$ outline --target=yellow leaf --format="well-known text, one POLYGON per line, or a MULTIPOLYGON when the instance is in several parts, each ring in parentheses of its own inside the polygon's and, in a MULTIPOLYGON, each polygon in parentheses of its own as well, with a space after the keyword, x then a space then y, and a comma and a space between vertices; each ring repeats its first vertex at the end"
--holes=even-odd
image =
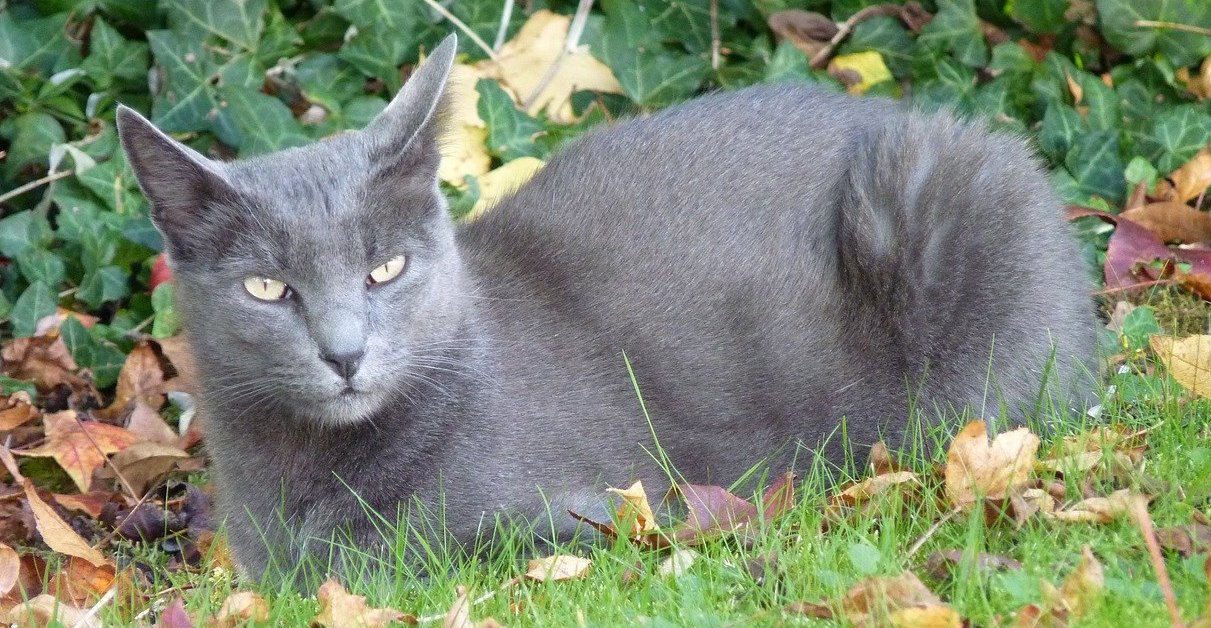
POLYGON ((319 613, 312 620, 311 625, 317 627, 333 628, 347 626, 361 626, 365 628, 381 628, 396 622, 416 623, 415 618, 393 608, 371 608, 367 603, 365 597, 351 594, 335 579, 330 578, 320 588, 317 594, 319 605, 319 613))
POLYGON ((552 121, 565 124, 575 121, 570 100, 572 93, 584 90, 608 93, 624 93, 610 68, 590 55, 586 46, 582 45, 570 51, 565 50, 567 36, 572 17, 541 9, 533 14, 514 38, 503 46, 496 60, 483 61, 478 66, 484 75, 496 78, 516 96, 531 116, 544 109, 552 121), (534 93, 541 86, 541 91, 534 93))
POLYGON ((447 101, 447 127, 438 141, 441 157, 438 175, 440 179, 456 186, 464 186, 464 175, 479 177, 487 173, 490 167, 490 156, 487 151, 486 140, 488 131, 484 122, 479 116, 477 107, 479 95, 474 87, 482 75, 472 66, 456 63, 452 68, 445 94, 447 101))
POLYGON ((555 555, 529 561, 525 576, 531 580, 544 581, 556 581, 574 579, 583 577, 588 571, 591 565, 591 560, 571 555, 555 555))
POLYGON ((618 510, 618 518, 620 522, 634 521, 631 536, 635 536, 660 530, 652 510, 641 481, 637 481, 626 489, 607 488, 608 492, 615 494, 624 499, 618 510))
POLYGON ((860 82, 848 88, 851 93, 862 94, 875 84, 894 79, 892 74, 885 64, 881 54, 874 50, 836 56, 829 64, 830 73, 843 70, 849 70, 856 73, 860 78, 860 82))
POLYGON ((1023 428, 1000 434, 989 443, 985 422, 977 421, 969 424, 957 435, 950 446, 945 472, 946 493, 954 506, 966 506, 980 498, 1003 499, 1010 490, 1024 484, 1035 465, 1036 455, 1040 440, 1027 429, 1023 428))
POLYGON ((1195 335, 1178 340, 1169 337, 1153 336, 1150 340, 1151 347, 1165 366, 1172 377, 1184 387, 1197 395, 1211 399, 1211 335, 1195 335))
POLYGON ((37 530, 51 549, 62 554, 79 558, 99 567, 113 564, 102 553, 93 548, 40 497, 30 480, 23 478, 22 483, 28 504, 34 516, 37 530))
POLYGON ((465 220, 473 220, 483 215, 500 200, 517 189, 528 180, 546 164, 542 160, 532 157, 521 157, 504 164, 479 178, 480 197, 465 220))

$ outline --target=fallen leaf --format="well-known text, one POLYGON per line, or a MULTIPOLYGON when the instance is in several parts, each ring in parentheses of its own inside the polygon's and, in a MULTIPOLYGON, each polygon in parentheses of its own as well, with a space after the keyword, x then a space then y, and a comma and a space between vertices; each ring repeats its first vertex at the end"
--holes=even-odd
POLYGON ((133 497, 140 498, 148 489, 153 487, 180 462, 190 458, 189 453, 173 446, 143 440, 127 447, 112 456, 111 461, 113 466, 134 492, 133 497))
POLYGON ((898 576, 869 578, 854 585, 843 597, 841 604, 846 620, 858 626, 908 625, 953 626, 957 627, 962 625, 961 617, 926 587, 914 573, 907 571, 898 576), (926 618, 931 623, 902 623, 912 621, 923 622, 926 618), (917 613, 902 613, 913 609, 917 613))
POLYGON ((758 513, 756 506, 721 487, 687 484, 676 486, 676 491, 684 498, 688 510, 687 523, 689 528, 698 532, 720 531, 724 532, 738 530, 746 526, 756 518, 758 513))
POLYGON ((128 356, 119 374, 113 401, 109 406, 94 413, 100 418, 113 421, 126 413, 131 403, 137 400, 145 403, 154 410, 158 410, 164 403, 164 396, 162 387, 164 380, 159 358, 149 344, 143 343, 136 346, 128 356))
POLYGON ((1187 68, 1180 68, 1177 72, 1177 76, 1181 82, 1185 83, 1187 88, 1194 96, 1200 100, 1206 100, 1211 98, 1211 56, 1204 59, 1197 74, 1192 75, 1187 68))
POLYGON ((886 493, 895 487, 903 485, 919 486, 920 482, 918 474, 908 471, 896 471, 874 476, 848 486, 832 498, 833 502, 853 507, 859 505, 886 493))
POLYGON ((81 558, 98 567, 112 564, 102 553, 93 548, 38 495, 34 486, 30 480, 22 478, 22 485, 30 508, 35 518, 37 529, 44 541, 52 550, 70 556, 81 558))
POLYGON ((54 314, 45 316, 37 321, 34 336, 40 336, 49 335, 53 333, 57 333, 62 324, 69 318, 75 318, 85 329, 90 328, 98 322, 99 318, 91 315, 73 311, 65 308, 59 307, 54 314))
POLYGON ((1046 514, 1050 519, 1067 523, 1107 523, 1129 514, 1132 500, 1146 498, 1126 489, 1117 491, 1107 497, 1094 497, 1085 499, 1065 508, 1046 514))
POLYGON ((248 591, 238 591, 231 594, 225 599, 210 625, 222 628, 232 628, 250 623, 259 623, 268 621, 269 615, 269 607, 265 600, 256 592, 248 591))
POLYGON ((869 465, 875 476, 893 473, 905 470, 895 462, 887 445, 882 441, 877 441, 871 448, 869 456, 869 465))
POLYGON ((122 428, 94 421, 81 421, 73 409, 43 416, 47 440, 44 444, 29 450, 14 450, 13 454, 35 457, 50 457, 56 460, 73 480, 81 492, 89 492, 93 472, 104 464, 106 455, 115 453, 140 441, 138 437, 122 428))
POLYGON ((1185 388, 1195 394, 1205 398, 1211 398, 1211 335, 1194 335, 1179 340, 1170 337, 1154 336, 1150 337, 1150 345, 1171 376, 1185 388))
POLYGON ((456 597, 451 607, 445 616, 442 623, 442 628, 476 628, 470 618, 470 603, 468 591, 466 587, 459 584, 456 588, 456 597))
POLYGON ((184 607, 184 602, 182 597, 178 596, 161 612, 159 619, 156 624, 156 628, 194 628, 194 623, 188 614, 184 607))
POLYGON ((501 47, 496 59, 483 61, 477 66, 485 76, 496 78, 514 94, 530 115, 536 115, 544 109, 551 120, 566 125, 575 121, 571 104, 571 95, 577 91, 588 91, 621 94, 623 90, 610 68, 592 56, 584 44, 570 50, 565 46, 572 18, 543 9, 535 12, 522 27, 515 37, 501 47))
POLYGON ((480 190, 480 196, 465 220, 469 221, 478 218, 491 209, 496 203, 510 194, 530 179, 544 166, 544 162, 538 158, 526 156, 510 161, 489 172, 478 179, 480 190))
POLYGON ((1204 147, 1189 161, 1181 166, 1173 172, 1169 174, 1168 179, 1172 181, 1175 198, 1176 202, 1187 203, 1205 192, 1211 185, 1211 147, 1204 147))
POLYGON ((311 620, 311 625, 326 628, 335 628, 347 626, 361 626, 365 628, 376 628, 386 626, 394 622, 416 623, 416 618, 392 608, 370 608, 365 597, 351 594, 337 580, 329 578, 319 589, 317 596, 319 603, 319 613, 311 620))
POLYGON ((582 578, 586 575, 591 565, 591 560, 571 555, 555 555, 543 558, 530 560, 525 577, 532 580, 541 581, 558 581, 582 578))
POLYGON ((791 510, 795 505, 795 473, 787 472, 767 488, 762 496, 763 516, 768 521, 776 518, 791 510))
POLYGON ((1125 211, 1120 215, 1137 223, 1149 230, 1159 239, 1164 242, 1198 243, 1211 240, 1211 213, 1200 211, 1186 204, 1172 201, 1162 201, 1148 204, 1141 207, 1125 211))
POLYGON ((825 604, 809 602, 793 602, 783 606, 783 612, 792 615, 797 615, 810 618, 828 620, 834 619, 835 615, 831 607, 825 604))
POLYGON ((196 394, 198 389, 198 382, 196 362, 192 350, 184 336, 179 335, 168 338, 154 340, 175 371, 177 375, 165 383, 165 391, 174 390, 192 394, 196 394))
POLYGON ((1040 440, 1025 427, 1000 434, 990 443, 985 423, 977 420, 963 428, 951 443, 945 470, 945 483, 946 493, 951 503, 957 507, 965 507, 982 498, 995 499, 1004 499, 1011 489, 1024 485, 1035 465, 1035 458, 1040 440))
POLYGON ((619 496, 622 500, 617 511, 617 521, 624 523, 631 522, 632 528, 627 536, 634 537, 660 530, 641 481, 637 481, 626 489, 608 488, 607 491, 619 496))
POLYGON ((980 553, 974 555, 959 549, 934 552, 926 560, 925 567, 927 574, 932 578, 939 581, 950 579, 961 566, 968 565, 974 567, 975 571, 985 575, 994 572, 1016 570, 1022 569, 1023 565, 1018 561, 1004 556, 980 553))
POLYGON ((771 13, 767 20, 770 29, 780 38, 788 40, 803 52, 810 59, 816 56, 839 31, 837 24, 827 17, 819 13, 797 9, 789 9, 771 13))
POLYGON ((8 611, 7 622, 19 628, 40 628, 55 623, 64 626, 95 628, 101 628, 102 623, 96 616, 88 616, 87 610, 75 607, 61 602, 49 594, 42 594, 14 607, 8 611))
POLYGON ((1044 581, 1043 586, 1043 601, 1039 604, 1026 606, 1019 610, 1015 624, 1020 627, 1049 626, 1067 626, 1070 621, 1081 619, 1092 606, 1103 590, 1105 585, 1102 567, 1088 546, 1084 546, 1081 561, 1059 589, 1044 581))
POLYGON ((111 588, 116 587, 124 591, 129 591, 133 588, 128 573, 119 573, 112 564, 96 565, 80 558, 70 557, 51 577, 45 588, 46 592, 54 595, 59 600, 83 606, 90 605, 111 588))
POLYGON ((90 493, 78 494, 51 494, 52 499, 62 507, 86 514, 93 518, 99 518, 105 504, 115 500, 118 494, 107 491, 95 491, 90 493))
POLYGON ((1156 530, 1158 541, 1162 547, 1178 553, 1186 558, 1204 552, 1211 552, 1211 526, 1203 519, 1196 517, 1189 525, 1161 528, 1156 530))
POLYGON ((20 572, 21 563, 20 558, 16 551, 8 545, 4 543, 0 543, 0 598, 6 597, 17 585, 20 572))
POLYGON ((88 385, 75 373, 80 369, 60 336, 54 335, 16 338, 3 346, 0 355, 3 359, 3 374, 16 379, 34 382, 39 392, 45 392, 65 383, 74 389, 88 385))
POLYGON ((125 427, 128 431, 145 440, 166 445, 176 444, 179 439, 178 435, 163 419, 158 412, 142 400, 136 400, 125 427))
POLYGON ((475 86, 481 75, 477 69, 465 64, 455 64, 451 70, 444 98, 447 103, 446 126, 438 142, 441 158, 438 174, 440 179, 452 185, 463 187, 465 176, 481 177, 489 171, 491 159, 486 147, 487 129, 485 122, 479 116, 477 106, 479 95, 475 86))
MULTIPOLYGON (((1092 216, 1115 225, 1106 253, 1103 272, 1107 289, 1130 289, 1140 283, 1158 279, 1175 274, 1174 260, 1189 264, 1189 272, 1183 274, 1205 278, 1211 281, 1211 251, 1186 248, 1169 248, 1148 229, 1123 216, 1077 207, 1071 207, 1067 210, 1070 218, 1092 216), (1165 263, 1156 264, 1158 260, 1165 263)), ((1184 283, 1191 283, 1192 277, 1180 277, 1184 283)))
POLYGON ((681 576, 688 571, 700 555, 698 552, 690 548, 677 548, 657 566, 657 573, 663 577, 671 577, 676 578, 681 576))
POLYGON ((0 411, 0 431, 10 431, 39 417, 41 412, 33 404, 32 399, 26 391, 17 391, 5 399, 3 407, 0 411))
POLYGON ((892 80, 893 76, 885 64, 882 55, 876 51, 863 51, 854 53, 836 56, 830 62, 828 66, 829 74, 835 76, 847 71, 856 74, 859 79, 855 84, 842 80, 850 94, 863 94, 871 87, 879 83, 892 80))

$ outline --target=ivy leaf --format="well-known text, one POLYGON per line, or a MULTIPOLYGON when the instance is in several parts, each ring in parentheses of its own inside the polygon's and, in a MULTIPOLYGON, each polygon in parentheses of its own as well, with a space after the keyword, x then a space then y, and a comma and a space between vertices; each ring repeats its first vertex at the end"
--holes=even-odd
POLYGON ((308 101, 322 106, 330 112, 339 112, 342 108, 343 104, 362 94, 364 89, 364 79, 352 66, 335 55, 329 53, 310 56, 296 67, 295 78, 304 96, 308 101))
POLYGON ((162 89, 153 102, 152 115, 158 127, 167 132, 180 132, 204 130, 226 131, 228 136, 236 136, 234 128, 218 105, 215 87, 211 83, 210 78, 214 70, 207 54, 198 41, 190 41, 170 31, 148 31, 147 38, 153 54, 158 64, 163 67, 166 79, 162 89))
POLYGON ((1038 137, 1040 146, 1045 154, 1057 162, 1062 163, 1074 140, 1088 130, 1086 123, 1075 109, 1058 102, 1053 102, 1048 105, 1038 137))
POLYGON ((15 10, 0 11, 0 67, 12 67, 22 70, 36 71, 48 77, 58 69, 73 51, 73 45, 66 35, 66 29, 69 13, 63 12, 43 18, 17 19, 15 10))
POLYGON ((612 70, 628 96, 637 103, 648 108, 667 105, 690 96, 699 86, 709 73, 711 67, 705 56, 669 53, 660 42, 653 41, 653 32, 647 16, 634 4, 620 0, 606 0, 603 5, 607 13, 607 20, 600 36, 600 45, 592 47, 600 51, 601 58, 612 70))
POLYGON ((1211 137, 1211 115, 1202 107, 1195 105, 1186 105, 1163 111, 1153 119, 1150 132, 1140 137, 1135 148, 1137 152, 1145 157, 1162 172, 1171 172, 1187 162, 1206 145, 1211 137))
POLYGON ((10 317, 14 337, 24 337, 31 336, 35 333, 38 320, 56 311, 58 304, 58 294, 46 284, 40 281, 35 281, 28 286, 13 306, 10 317))
POLYGON ((808 58, 804 52, 797 47, 788 39, 784 39, 778 45, 765 69, 764 82, 773 83, 798 80, 807 81, 812 79, 808 58))
POLYGON ((1053 34, 1059 32, 1066 23, 1064 15, 1069 5, 1069 0, 1029 0, 1011 3, 1011 17, 1024 25, 1032 31, 1041 34, 1053 34))
POLYGON ((335 0, 333 7, 338 14, 360 29, 376 26, 382 26, 385 32, 392 33, 395 38, 403 40, 411 40, 408 35, 416 33, 429 21, 423 2, 385 2, 381 0, 335 0))
POLYGON ((66 142, 66 135, 59 121, 51 114, 39 110, 18 116, 13 121, 15 130, 6 160, 6 168, 11 179, 25 166, 36 163, 45 164, 50 150, 54 145, 66 142))
POLYGON ((80 67, 91 77, 98 88, 107 89, 119 84, 133 88, 146 81, 147 73, 150 61, 149 48, 146 43, 127 41, 112 27, 104 20, 99 17, 95 20, 91 32, 89 54, 80 67))
POLYGON ((401 84, 398 69, 411 51, 405 44, 404 39, 384 24, 374 24, 359 29, 357 35, 345 43, 337 53, 339 57, 365 74, 383 80, 394 92, 401 84))
POLYGON ((57 288, 63 281, 66 275, 66 270, 64 262, 58 255, 42 248, 30 248, 15 259, 22 274, 30 283, 41 282, 53 288, 57 288))
POLYGON ((76 293, 76 297, 92 308, 97 308, 106 302, 117 301, 126 297, 129 293, 129 275, 125 270, 117 266, 110 265, 88 270, 83 277, 76 293))
POLYGON ((197 40, 203 40, 197 34, 215 36, 249 50, 256 49, 265 25, 264 18, 268 0, 163 0, 160 5, 168 14, 170 23, 177 32, 191 35, 197 40))
POLYGON ((10 258, 15 258, 32 247, 49 245, 52 237, 50 226, 45 217, 33 211, 23 211, 7 216, 0 220, 0 254, 10 258))
POLYGON ((538 156, 540 152, 534 142, 532 137, 543 130, 539 123, 524 112, 518 110, 512 98, 494 81, 482 78, 476 85, 476 89, 480 96, 477 107, 480 118, 484 121, 488 129, 488 150, 505 161, 509 161, 524 156, 538 156))
POLYGON ((880 15, 860 22, 840 50, 841 54, 865 51, 875 51, 881 54, 887 66, 896 77, 906 76, 911 68, 915 45, 907 30, 898 19, 891 16, 880 15))
POLYGON ((152 335, 156 338, 167 338, 173 336, 178 330, 180 323, 179 315, 175 307, 175 295, 173 283, 165 282, 156 287, 152 295, 152 306, 154 313, 154 319, 152 325, 152 335))
POLYGON ((976 77, 974 71, 953 59, 947 57, 935 58, 925 57, 914 62, 914 74, 920 77, 912 92, 912 103, 926 110, 936 110, 949 107, 960 113, 968 113, 973 109, 976 77), (928 66, 930 73, 921 72, 922 65, 928 66))
POLYGON ((989 58, 989 51, 982 32, 973 0, 938 0, 938 12, 930 22, 923 28, 918 40, 920 44, 941 51, 951 52, 958 61, 970 67, 985 67, 989 58))
POLYGON ((95 383, 98 388, 107 388, 115 383, 126 359, 124 353, 110 343, 96 339, 75 317, 69 317, 60 325, 59 333, 70 353, 77 364, 92 371, 95 383))
POLYGON ((1100 80, 1100 78, 1087 72, 1075 71, 1069 75, 1080 86, 1082 93, 1082 105, 1087 108, 1085 118, 1091 128, 1097 130, 1116 130, 1122 126, 1122 119, 1120 99, 1117 93, 1100 80))
POLYGON ((1117 131, 1091 131, 1076 138, 1065 158, 1065 165, 1068 171, 1087 194, 1100 196, 1112 203, 1121 198, 1125 192, 1124 165, 1119 153, 1120 141, 1117 131))
MULTIPOLYGON (((663 40, 680 42, 690 53, 704 53, 710 51, 711 39, 710 13, 708 4, 695 0, 642 0, 637 3, 639 9, 649 16, 650 28, 662 34, 663 40)), ((725 18, 732 13, 725 12, 718 17, 725 18)))
POLYGON ((239 153, 242 158, 304 144, 310 141, 285 104, 276 98, 244 87, 232 86, 221 89, 221 95, 228 105, 227 110, 240 134, 239 153))
POLYGON ((1204 34, 1171 28, 1147 27, 1136 26, 1136 22, 1141 20, 1179 24, 1196 28, 1211 29, 1211 4, 1202 0, 1154 0, 1147 2, 1136 0, 1097 0, 1097 10, 1102 28, 1102 34, 1111 45, 1125 53, 1135 56, 1146 56, 1158 51, 1176 67, 1190 66, 1211 53, 1211 38, 1204 34))

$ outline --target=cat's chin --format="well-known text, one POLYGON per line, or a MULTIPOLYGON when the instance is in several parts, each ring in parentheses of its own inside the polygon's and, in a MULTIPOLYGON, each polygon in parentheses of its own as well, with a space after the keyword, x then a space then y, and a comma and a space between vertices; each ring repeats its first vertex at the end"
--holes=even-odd
POLYGON ((304 410, 311 420, 327 427, 346 427, 364 424, 371 419, 376 412, 381 409, 383 401, 380 396, 367 392, 347 390, 313 404, 309 404, 304 410))

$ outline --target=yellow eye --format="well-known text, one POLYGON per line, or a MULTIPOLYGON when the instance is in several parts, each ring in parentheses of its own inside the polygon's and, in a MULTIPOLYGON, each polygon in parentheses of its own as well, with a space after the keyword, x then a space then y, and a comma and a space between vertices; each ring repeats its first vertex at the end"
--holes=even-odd
POLYGON ((383 264, 373 269, 369 274, 367 278, 367 284, 372 285, 389 281, 399 276, 404 268, 405 264, 405 256, 399 255, 388 260, 383 264))
POLYGON ((275 279, 260 277, 249 277, 244 280, 244 286, 248 293, 258 299, 266 301, 274 301, 286 298, 291 294, 291 288, 283 282, 275 279))

